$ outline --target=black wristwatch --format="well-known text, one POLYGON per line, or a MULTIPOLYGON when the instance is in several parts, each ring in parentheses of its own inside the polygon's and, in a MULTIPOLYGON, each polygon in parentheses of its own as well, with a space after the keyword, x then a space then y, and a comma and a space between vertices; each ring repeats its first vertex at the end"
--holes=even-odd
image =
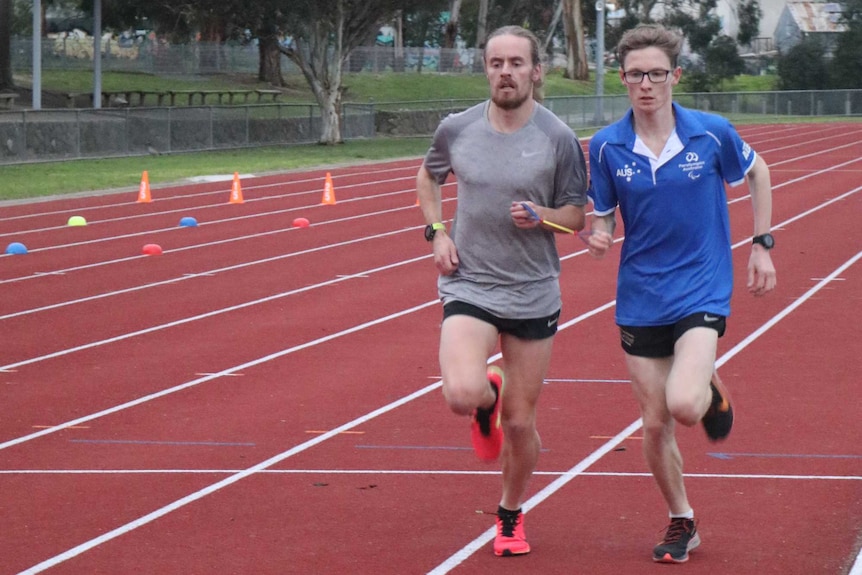
POLYGON ((424 230, 424 234, 426 241, 431 242, 434 238, 435 235, 438 230, 445 230, 445 223, 437 222, 432 224, 426 225, 424 230))
POLYGON ((762 246, 767 250, 771 250, 775 244, 773 236, 769 233, 765 233, 760 235, 754 236, 752 240, 752 244, 758 244, 762 246))

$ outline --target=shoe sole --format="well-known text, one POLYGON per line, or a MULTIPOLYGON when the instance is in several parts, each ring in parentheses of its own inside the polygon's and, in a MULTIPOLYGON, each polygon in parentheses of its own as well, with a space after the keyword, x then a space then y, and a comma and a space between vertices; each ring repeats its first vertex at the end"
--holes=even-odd
POLYGON ((704 428, 710 441, 715 442, 723 440, 727 438, 732 430, 733 426, 736 422, 736 415, 732 407, 732 403, 730 393, 716 372, 713 375, 710 380, 710 386, 716 390, 722 398, 722 402, 719 408, 719 412, 730 414, 731 421, 726 433, 714 436, 710 434, 704 423, 704 428))
POLYGON ((506 549, 501 552, 494 551, 496 556, 501 557, 514 557, 526 555, 530 553, 529 549, 525 551, 518 552, 514 552, 508 549, 506 549))
POLYGON ((475 427, 478 425, 475 420, 471 423, 474 427, 471 431, 474 451, 480 460, 490 463, 495 462, 499 457, 502 450, 502 405, 505 382, 504 372, 498 367, 493 365, 488 368, 487 372, 488 380, 497 384, 498 396, 496 407, 496 411, 491 417, 491 435, 487 436, 482 435, 475 427), (491 444, 490 439, 495 436, 495 430, 499 437, 499 445, 491 444), (477 436, 482 436, 479 440, 477 445, 477 436))

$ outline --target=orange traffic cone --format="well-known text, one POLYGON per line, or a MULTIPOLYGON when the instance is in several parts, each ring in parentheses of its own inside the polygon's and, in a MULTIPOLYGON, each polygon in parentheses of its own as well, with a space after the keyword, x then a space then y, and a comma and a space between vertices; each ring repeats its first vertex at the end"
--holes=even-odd
POLYGON ((243 203, 243 198, 240 181, 239 175, 236 171, 233 177, 233 181, 230 198, 230 203, 243 203))
POLYGON ((333 184, 332 181, 331 174, 327 171, 325 182, 324 190, 322 199, 321 204, 330 205, 334 205, 336 202, 333 184))
POLYGON ((148 178, 148 172, 143 170, 142 178, 140 184, 139 192, 137 202, 142 203, 147 203, 152 201, 151 194, 150 186, 148 178))

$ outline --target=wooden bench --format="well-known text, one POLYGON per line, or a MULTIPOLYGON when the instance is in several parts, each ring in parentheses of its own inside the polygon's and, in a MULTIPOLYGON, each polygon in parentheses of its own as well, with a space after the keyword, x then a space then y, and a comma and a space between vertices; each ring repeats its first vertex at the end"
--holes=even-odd
POLYGON ((142 106, 146 105, 147 97, 152 96, 155 100, 155 105, 162 106, 167 95, 165 91, 137 90, 125 90, 123 91, 103 91, 103 104, 110 105, 114 105, 129 106, 133 105, 142 106))
POLYGON ((209 97, 216 97, 218 104, 223 104, 226 99, 229 104, 233 104, 236 99, 242 98, 242 103, 247 103, 249 97, 253 92, 250 90, 238 90, 228 89, 224 90, 203 89, 199 90, 172 90, 167 92, 171 106, 175 106, 177 102, 177 97, 187 97, 187 105, 194 105, 196 98, 201 105, 206 105, 209 97))
MULTIPOLYGON (((168 105, 172 107, 184 102, 191 106, 197 104, 205 106, 210 98, 215 98, 218 104, 248 103, 252 94, 257 94, 257 102, 261 102, 264 97, 271 96, 274 103, 282 91, 277 90, 242 90, 230 89, 220 90, 201 89, 197 90, 176 90, 162 91, 140 90, 115 90, 102 92, 102 105, 106 107, 131 106, 145 106, 148 99, 154 99, 157 106, 168 105)), ((79 107, 92 106, 92 93, 76 92, 66 93, 68 107, 72 108, 79 107)))
POLYGON ((89 101, 88 105, 92 105, 92 93, 68 92, 70 93, 66 93, 67 103, 68 108, 73 108, 84 107, 79 105, 77 103, 85 98, 89 101))
POLYGON ((0 93, 0 107, 9 109, 13 107, 15 100, 20 96, 16 93, 0 93))
MULTIPOLYGON (((228 99, 228 103, 233 105, 235 97, 239 98, 241 95, 243 99, 242 102, 247 104, 249 96, 254 92, 251 90, 231 90, 227 93, 228 99)), ((223 103, 221 97, 219 99, 219 103, 223 103)))
POLYGON ((272 98, 271 102, 275 102, 282 93, 280 90, 270 89, 258 89, 254 91, 258 94, 258 99, 257 100, 259 104, 265 96, 271 96, 272 98))

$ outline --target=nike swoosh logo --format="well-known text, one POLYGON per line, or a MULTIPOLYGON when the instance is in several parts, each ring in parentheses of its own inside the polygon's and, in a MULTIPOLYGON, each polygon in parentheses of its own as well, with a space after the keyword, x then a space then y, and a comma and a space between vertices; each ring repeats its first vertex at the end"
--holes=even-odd
POLYGON ((540 151, 528 152, 525 150, 521 152, 521 157, 523 158, 527 158, 535 156, 540 154, 541 152, 540 151))
POLYGON ((708 314, 704 314, 703 319, 705 322, 709 323, 713 323, 719 321, 720 317, 714 316, 708 314))
POLYGON ((548 320, 547 327, 551 327, 555 324, 556 324, 558 320, 556 318, 552 320, 548 320))

